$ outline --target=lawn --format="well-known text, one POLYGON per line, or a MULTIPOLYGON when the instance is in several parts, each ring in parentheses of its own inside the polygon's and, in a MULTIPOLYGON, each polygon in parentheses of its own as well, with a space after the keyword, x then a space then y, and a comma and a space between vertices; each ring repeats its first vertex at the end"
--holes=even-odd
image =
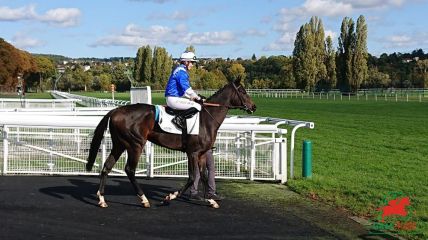
MULTIPOLYGON (((399 193, 403 196, 409 196, 411 200, 411 205, 415 212, 413 217, 418 221, 418 229, 428 232, 427 222, 428 218, 428 107, 427 103, 411 102, 375 102, 355 101, 345 102, 326 100, 278 99, 254 99, 258 106, 257 115, 293 119, 306 120, 315 122, 315 129, 311 130, 303 129, 297 135, 297 143, 301 143, 303 139, 310 139, 313 143, 313 176, 311 180, 302 179, 301 174, 287 183, 290 188, 303 195, 350 210, 352 213, 374 219, 379 213, 377 209, 381 206, 384 199, 392 193, 399 193)), ((295 168, 295 172, 300 174, 301 162, 297 161, 295 168)), ((297 152, 301 152, 301 144, 298 144, 297 152)))

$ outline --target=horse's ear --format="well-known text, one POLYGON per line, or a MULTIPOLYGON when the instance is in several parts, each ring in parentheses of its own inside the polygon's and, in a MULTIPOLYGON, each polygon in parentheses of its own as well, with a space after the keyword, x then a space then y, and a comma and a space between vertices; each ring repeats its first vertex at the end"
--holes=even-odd
POLYGON ((240 75, 238 75, 235 81, 234 80, 235 85, 240 85, 242 76, 240 75))

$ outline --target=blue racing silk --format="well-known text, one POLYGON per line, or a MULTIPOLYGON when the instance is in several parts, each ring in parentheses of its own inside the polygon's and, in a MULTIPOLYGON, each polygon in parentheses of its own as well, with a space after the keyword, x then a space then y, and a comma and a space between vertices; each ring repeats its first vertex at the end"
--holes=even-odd
POLYGON ((172 96, 176 97, 180 97, 184 96, 186 90, 190 88, 189 76, 186 69, 184 65, 179 65, 171 74, 167 83, 165 93, 165 97, 172 96))

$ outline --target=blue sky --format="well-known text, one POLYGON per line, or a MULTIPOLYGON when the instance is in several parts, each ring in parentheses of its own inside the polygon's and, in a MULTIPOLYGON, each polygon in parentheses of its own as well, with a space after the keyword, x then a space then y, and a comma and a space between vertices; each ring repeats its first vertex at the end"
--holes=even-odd
POLYGON ((176 0, 111 0, 107 1, 95 0, 50 0, 36 1, 20 0, 8 1, 0 0, 0 37, 21 49, 34 53, 58 54, 70 57, 112 57, 117 56, 134 57, 139 46, 147 45, 164 47, 173 57, 177 57, 190 44, 195 46, 197 57, 250 58, 254 52, 257 57, 276 55, 291 55, 296 32, 301 25, 309 21, 311 16, 317 16, 322 19, 326 33, 332 36, 336 48, 342 20, 345 16, 352 17, 355 22, 359 15, 364 15, 368 26, 368 52, 377 56, 382 53, 409 52, 421 48, 428 53, 428 0, 258 0, 218 0, 214 1, 176 0))

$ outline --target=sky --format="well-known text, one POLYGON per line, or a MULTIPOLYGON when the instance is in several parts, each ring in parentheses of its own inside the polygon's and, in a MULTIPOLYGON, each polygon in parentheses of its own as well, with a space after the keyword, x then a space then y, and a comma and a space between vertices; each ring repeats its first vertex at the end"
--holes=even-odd
POLYGON ((250 58, 254 53, 258 58, 264 56, 283 55, 290 56, 294 47, 294 39, 299 28, 310 20, 311 16, 318 16, 322 20, 326 35, 331 35, 336 49, 341 23, 344 17, 349 17, 356 21, 361 14, 365 17, 368 28, 368 53, 377 56, 383 53, 399 52, 404 53, 419 49, 428 52, 428 0, 217 0, 213 1, 193 0, 63 0, 44 0, 40 1, 22 0, 0 0, 0 37, 18 48, 32 53, 55 54, 73 58, 86 57, 108 58, 113 57, 135 57, 138 48, 145 45, 164 47, 173 57, 177 57, 190 45, 194 45, 197 57, 250 58))

